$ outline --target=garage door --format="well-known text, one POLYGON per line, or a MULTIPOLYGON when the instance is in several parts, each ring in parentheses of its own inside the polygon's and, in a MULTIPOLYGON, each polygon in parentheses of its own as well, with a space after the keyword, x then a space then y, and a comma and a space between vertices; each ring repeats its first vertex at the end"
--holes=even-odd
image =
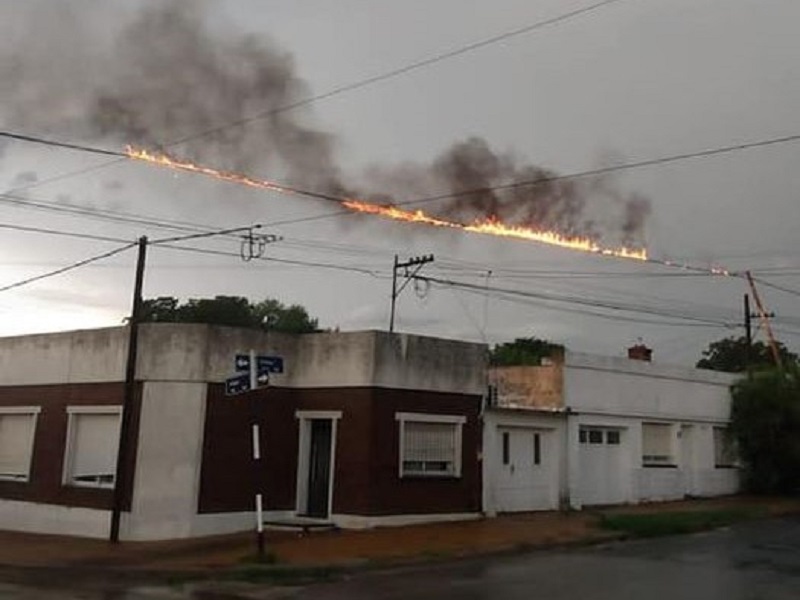
POLYGON ((620 429, 582 426, 579 431, 579 462, 580 479, 579 486, 581 502, 585 505, 620 504, 627 500, 626 477, 623 468, 624 431, 620 429))
POLYGON ((557 508, 558 494, 558 483, 552 431, 526 428, 507 428, 499 427, 498 432, 500 464, 495 476, 495 503, 498 512, 514 512, 538 510, 548 510, 557 508))

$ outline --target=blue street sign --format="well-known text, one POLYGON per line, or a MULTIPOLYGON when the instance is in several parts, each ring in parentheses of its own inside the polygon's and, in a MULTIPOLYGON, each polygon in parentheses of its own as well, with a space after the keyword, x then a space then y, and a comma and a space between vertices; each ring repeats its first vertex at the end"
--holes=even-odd
MULTIPOLYGON (((283 373, 283 369, 284 365, 282 357, 263 355, 258 355, 256 358, 256 368, 259 375, 267 373, 283 373)), ((235 357, 235 370, 238 372, 249 372, 250 368, 250 356, 246 354, 237 354, 235 357)))
POLYGON ((228 378, 225 381, 225 395, 233 395, 246 392, 250 390, 250 379, 249 374, 243 374, 228 378))
POLYGON ((283 373, 283 368, 284 366, 282 357, 260 355, 256 357, 257 369, 259 375, 263 373, 283 373))

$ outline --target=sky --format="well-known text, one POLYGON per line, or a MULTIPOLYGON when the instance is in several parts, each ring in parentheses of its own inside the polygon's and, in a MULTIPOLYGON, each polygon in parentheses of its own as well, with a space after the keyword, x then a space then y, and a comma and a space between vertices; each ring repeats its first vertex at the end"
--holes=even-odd
MULTIPOLYGON (((791 0, 620 0, 356 89, 324 94, 384 73, 595 4, 590 0, 409 0, 405 2, 237 0, 200 1, 0 0, 0 130, 117 150, 131 142, 229 169, 318 191, 392 195, 397 202, 449 191, 441 167, 468 139, 477 140, 503 164, 528 165, 562 174, 800 134, 799 4, 791 0), (320 94, 319 99, 275 116, 251 117, 320 94), (223 126, 218 135, 196 136, 223 126)), ((572 350, 618 356, 639 339, 653 348, 655 362, 693 364, 710 341, 741 334, 743 279, 582 253, 538 244, 347 215, 332 203, 259 190, 130 161, 0 138, 0 288, 118 248, 122 243, 20 230, 24 227, 134 241, 140 234, 156 240, 186 233, 186 228, 221 229, 263 224, 259 231, 283 238, 266 246, 262 259, 242 261, 237 237, 217 236, 149 248, 144 296, 203 297, 233 295, 303 304, 327 329, 384 329, 388 326, 393 258, 434 254, 422 274, 471 286, 409 284, 398 300, 397 330, 491 343, 532 335, 565 344, 572 350), (111 214, 137 215, 136 224, 109 221, 111 214), (164 221, 181 222, 183 231, 169 230, 164 221)), ((618 241, 625 209, 634 198, 649 207, 635 238, 656 259, 753 273, 780 340, 800 351, 800 169, 800 142, 789 142, 573 180, 578 226, 596 226, 604 243, 618 241)), ((120 324, 129 311, 136 251, 130 250, 73 271, 0 292, 0 336, 120 324)))

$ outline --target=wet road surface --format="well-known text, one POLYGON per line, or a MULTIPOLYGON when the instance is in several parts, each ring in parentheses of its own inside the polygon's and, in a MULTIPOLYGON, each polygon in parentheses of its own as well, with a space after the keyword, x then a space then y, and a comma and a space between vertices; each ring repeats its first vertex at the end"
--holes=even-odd
POLYGON ((795 517, 742 524, 728 529, 694 535, 621 543, 573 551, 541 552, 507 558, 474 559, 420 568, 396 569, 388 572, 357 575, 343 581, 286 589, 230 584, 216 588, 184 589, 173 587, 146 587, 123 590, 84 589, 75 591, 34 588, 0 583, 0 600, 51 600, 221 600, 239 598, 283 598, 324 600, 381 598, 388 599, 529 599, 567 600, 582 598, 597 600, 777 600, 800 599, 800 518, 795 517))

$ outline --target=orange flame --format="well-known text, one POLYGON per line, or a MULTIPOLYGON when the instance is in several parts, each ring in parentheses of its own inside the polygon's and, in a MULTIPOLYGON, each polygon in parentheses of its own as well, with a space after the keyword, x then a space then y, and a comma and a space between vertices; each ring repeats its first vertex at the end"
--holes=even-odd
POLYGON ((428 215, 421 210, 407 211, 391 206, 385 206, 353 200, 346 200, 341 203, 347 208, 359 212, 381 216, 396 220, 413 223, 422 223, 434 226, 460 229, 468 232, 528 240, 570 249, 615 257, 648 261, 647 250, 622 247, 614 249, 602 247, 589 238, 565 236, 553 231, 535 229, 505 224, 495 219, 478 220, 469 225, 445 220, 428 215))
POLYGON ((130 158, 178 170, 182 170, 201 174, 225 181, 237 183, 260 189, 270 190, 285 193, 293 193, 290 189, 270 181, 254 179, 248 176, 201 166, 191 162, 176 160, 164 154, 155 154, 143 149, 137 149, 129 145, 124 152, 130 158))
MULTIPOLYGON (((340 200, 342 206, 355 212, 379 216, 393 220, 461 230, 473 233, 533 241, 564 248, 608 256, 645 261, 649 260, 646 250, 626 247, 614 248, 602 247, 592 240, 584 237, 568 237, 551 230, 540 230, 519 226, 505 224, 493 218, 476 221, 470 224, 465 224, 446 220, 429 215, 420 210, 409 211, 394 207, 365 202, 353 199, 340 200)), ((177 160, 163 154, 156 154, 127 145, 125 154, 130 158, 169 168, 202 174, 213 178, 286 194, 304 194, 306 193, 266 180, 260 180, 244 175, 215 169, 190 162, 177 160)))

